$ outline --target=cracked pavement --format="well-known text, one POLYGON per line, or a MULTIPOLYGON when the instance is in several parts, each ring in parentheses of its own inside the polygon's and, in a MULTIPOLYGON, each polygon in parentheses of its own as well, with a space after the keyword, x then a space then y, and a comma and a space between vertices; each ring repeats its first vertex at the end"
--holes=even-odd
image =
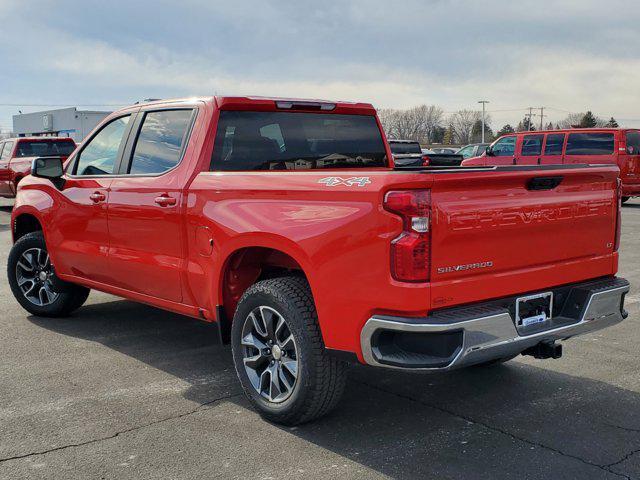
MULTIPOLYGON (((637 326, 640 315, 640 199, 624 207, 620 273, 633 283, 626 303, 631 316, 619 326, 565 342, 563 359, 542 361, 521 357, 501 366, 468 369, 444 375, 429 375, 352 367, 346 397, 333 414, 313 424, 287 429, 264 422, 250 409, 238 386, 228 348, 217 345, 215 328, 201 322, 92 291, 87 305, 70 318, 53 320, 28 316, 13 299, 5 279, 0 284, 0 479, 235 478, 345 478, 640 479, 640 333, 637 326)), ((8 201, 0 201, 0 263, 4 272, 10 242, 8 201)))

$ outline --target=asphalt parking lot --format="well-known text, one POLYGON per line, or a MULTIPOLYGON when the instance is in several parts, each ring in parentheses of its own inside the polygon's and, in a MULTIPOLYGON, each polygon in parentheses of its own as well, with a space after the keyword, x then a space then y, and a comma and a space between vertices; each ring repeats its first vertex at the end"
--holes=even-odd
POLYGON ((92 291, 87 305, 70 318, 53 320, 28 316, 13 299, 4 274, 10 243, 10 201, 0 202, 0 450, 0 479, 186 478, 439 478, 597 479, 640 478, 640 310, 640 199, 624 207, 620 274, 633 282, 627 301, 630 318, 610 329, 566 342, 563 359, 542 361, 521 357, 503 366, 470 369, 446 375, 420 375, 353 367, 345 399, 334 413, 315 424, 285 429, 262 421, 248 406, 237 383, 228 348, 217 345, 215 331, 210 325, 92 291))

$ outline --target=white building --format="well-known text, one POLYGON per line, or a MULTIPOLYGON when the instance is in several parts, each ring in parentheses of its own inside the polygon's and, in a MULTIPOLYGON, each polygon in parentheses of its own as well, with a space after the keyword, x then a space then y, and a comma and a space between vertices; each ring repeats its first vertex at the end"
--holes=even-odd
POLYGON ((75 107, 13 115, 13 132, 15 136, 60 136, 71 137, 77 142, 81 142, 92 129, 103 119, 111 113, 107 111, 90 111, 78 110, 75 107))

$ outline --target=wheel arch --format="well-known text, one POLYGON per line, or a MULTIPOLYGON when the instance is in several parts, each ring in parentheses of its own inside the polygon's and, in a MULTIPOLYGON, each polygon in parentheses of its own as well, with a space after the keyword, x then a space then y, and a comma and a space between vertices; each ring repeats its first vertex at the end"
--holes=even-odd
POLYGON ((218 297, 221 303, 217 307, 216 317, 219 323, 222 341, 228 342, 232 321, 238 302, 246 290, 257 281, 285 275, 294 275, 303 277, 311 285, 309 277, 305 268, 306 262, 300 261, 300 257, 285 249, 278 248, 273 245, 254 245, 241 247, 231 251, 224 261, 218 280, 218 297))
POLYGON ((13 227, 12 229, 13 241, 14 243, 22 237, 30 233, 38 231, 44 232, 43 224, 40 218, 36 215, 30 212, 22 212, 15 215, 12 223, 13 227))

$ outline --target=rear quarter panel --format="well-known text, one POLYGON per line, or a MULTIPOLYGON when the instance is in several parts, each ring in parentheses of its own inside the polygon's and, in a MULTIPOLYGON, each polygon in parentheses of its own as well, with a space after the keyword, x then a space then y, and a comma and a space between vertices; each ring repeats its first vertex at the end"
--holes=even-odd
POLYGON ((382 209, 383 196, 389 189, 429 187, 429 176, 412 173, 391 173, 387 171, 341 171, 233 173, 222 172, 198 174, 189 190, 187 204, 187 224, 189 243, 188 273, 190 288, 198 304, 213 308, 222 302, 222 272, 228 258, 238 249, 257 246, 272 248, 288 254, 302 267, 308 279, 313 293, 326 347, 358 352, 360 328, 373 313, 392 312, 420 315, 426 312, 430 303, 428 284, 410 284, 393 281, 390 274, 390 242, 403 230, 400 219, 382 209), (211 258, 197 254, 196 231, 198 227, 208 227, 215 242, 211 258), (337 176, 341 178, 364 177, 371 182, 362 186, 328 185, 319 180, 337 176))

